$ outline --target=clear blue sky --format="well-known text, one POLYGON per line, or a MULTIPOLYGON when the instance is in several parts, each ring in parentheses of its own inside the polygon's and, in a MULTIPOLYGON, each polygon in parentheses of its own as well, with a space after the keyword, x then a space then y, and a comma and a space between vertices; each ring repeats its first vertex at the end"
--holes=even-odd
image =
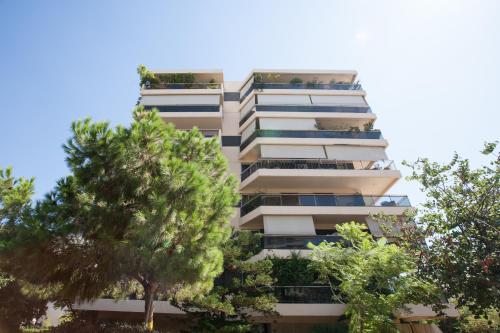
MULTIPOLYGON (((379 118, 376 125, 390 142, 389 157, 399 162, 425 156, 438 161, 449 160, 455 150, 479 164, 482 160, 478 152, 484 141, 499 139, 500 51, 500 1, 417 0, 413 1, 254 1, 90 1, 32 1, 0 0, 0 166, 12 165, 17 176, 36 176, 37 197, 51 189, 57 179, 68 173, 61 145, 69 137, 70 121, 89 116, 97 120, 108 120, 113 124, 128 124, 131 119, 131 110, 138 97, 138 79, 135 68, 142 63, 152 68, 224 69, 226 80, 240 80, 254 68, 356 69, 368 95, 368 101, 379 118)), ((390 191, 396 194, 408 193, 415 204, 423 199, 418 187, 403 181, 390 191)))

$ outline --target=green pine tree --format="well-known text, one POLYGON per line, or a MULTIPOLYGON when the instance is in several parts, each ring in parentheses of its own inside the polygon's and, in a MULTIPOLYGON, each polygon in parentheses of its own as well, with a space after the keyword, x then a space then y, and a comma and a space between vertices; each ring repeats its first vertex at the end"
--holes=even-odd
MULTIPOLYGON (((95 299, 120 282, 136 281, 143 287, 145 296, 145 324, 148 330, 153 330, 153 300, 160 294, 167 296, 182 286, 186 297, 208 291, 213 287, 213 279, 222 272, 223 256, 220 246, 228 239, 230 232, 228 221, 239 199, 235 177, 228 175, 227 163, 216 140, 206 140, 198 130, 178 131, 168 125, 154 112, 145 112, 141 106, 134 111, 134 121, 128 128, 117 126, 114 130, 105 122, 93 123, 90 119, 74 122, 72 126, 73 135, 64 146, 71 175, 60 179, 53 191, 35 205, 25 205, 19 214, 13 217, 6 211, 0 239, 0 268, 14 276, 54 290, 58 300, 81 301, 95 299)), ((32 192, 32 181, 27 181, 23 188, 32 192)), ((16 193, 8 195, 16 201, 16 193)))
POLYGON ((251 257, 260 252, 261 248, 261 234, 255 234, 249 231, 240 231, 233 234, 231 238, 222 248, 224 255, 224 272, 216 281, 216 285, 209 293, 187 301, 178 301, 173 304, 189 314, 194 324, 189 332, 207 333, 218 332, 234 333, 239 332, 249 332, 253 329, 250 314, 275 315, 275 305, 277 301, 273 294, 272 286, 274 282, 272 275, 273 262, 269 259, 257 261, 248 261, 251 257))

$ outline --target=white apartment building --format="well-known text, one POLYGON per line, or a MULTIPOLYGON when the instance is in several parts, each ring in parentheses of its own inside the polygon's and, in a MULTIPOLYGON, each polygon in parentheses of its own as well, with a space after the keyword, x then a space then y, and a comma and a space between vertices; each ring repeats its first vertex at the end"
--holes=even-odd
MULTIPOLYGON (((158 74, 190 74, 194 82, 149 84, 142 86, 140 103, 148 109, 157 108, 161 117, 178 128, 188 130, 196 126, 208 136, 218 136, 231 170, 241 181, 242 203, 231 222, 236 228, 260 231, 264 233, 263 250, 254 260, 271 255, 286 258, 294 250, 306 256, 309 251, 306 246, 309 242, 337 241, 336 224, 348 221, 355 221, 366 224, 371 234, 377 238, 383 235, 381 228, 370 216, 376 214, 400 215, 411 206, 407 196, 387 193, 402 176, 386 153, 388 142, 379 130, 373 129, 377 117, 371 110, 366 100, 366 93, 358 82, 356 71, 326 70, 254 70, 241 82, 224 81, 222 70, 200 71, 152 71, 158 74)), ((344 313, 345 305, 332 303, 330 287, 300 286, 276 286, 279 302, 276 309, 281 315, 275 318, 256 318, 265 323, 266 332, 309 333, 313 324, 334 322, 344 313)), ((92 303, 78 304, 77 308, 111 314, 144 312, 143 300, 114 301, 102 299, 92 303)), ((412 313, 401 316, 402 321, 409 322, 436 317, 430 308, 411 304, 412 313)), ((156 302, 156 313, 163 313, 175 318, 182 318, 182 312, 165 302, 156 302)), ((402 325, 401 330, 407 332, 438 332, 434 326, 402 325)), ((450 308, 447 315, 456 316, 456 311, 450 308)))

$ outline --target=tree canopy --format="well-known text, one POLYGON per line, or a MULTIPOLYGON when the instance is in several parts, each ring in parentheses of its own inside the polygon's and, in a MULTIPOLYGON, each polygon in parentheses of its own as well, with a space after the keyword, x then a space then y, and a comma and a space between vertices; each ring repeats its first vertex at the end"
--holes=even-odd
POLYGON ((249 231, 237 231, 223 247, 224 259, 224 272, 216 281, 216 285, 208 294, 197 297, 186 302, 181 301, 175 304, 190 315, 194 320, 189 332, 209 333, 216 332, 237 333, 250 332, 252 328, 252 321, 250 315, 275 315, 274 305, 277 301, 273 294, 272 286, 274 282, 272 275, 273 265, 270 259, 265 259, 257 261, 248 261, 261 250, 261 234, 256 234, 249 231))
POLYGON ((29 198, 33 190, 33 181, 22 180, 17 187, 7 188, 4 198, 13 202, 3 214, 2 229, 0 236, 0 269, 33 283, 54 289, 58 300, 82 301, 94 299, 119 282, 137 280, 144 289, 146 304, 146 326, 152 330, 153 300, 157 294, 169 295, 175 290, 181 289, 192 294, 206 292, 212 288, 213 279, 222 272, 223 256, 220 246, 229 238, 228 221, 239 199, 235 177, 229 175, 226 161, 215 138, 206 140, 198 130, 179 131, 168 125, 154 112, 146 112, 141 106, 134 111, 134 120, 129 127, 119 126, 113 129, 105 122, 93 122, 89 119, 73 122, 72 128, 73 135, 64 146, 70 174, 58 181, 53 191, 31 206, 29 198))
POLYGON ((432 162, 424 158, 412 163, 405 163, 413 169, 409 179, 419 182, 422 190, 427 196, 427 201, 400 226, 400 240, 407 245, 419 257, 419 270, 421 275, 433 279, 442 289, 448 298, 455 300, 459 306, 467 306, 472 313, 479 315, 494 308, 497 312, 500 306, 500 157, 497 152, 497 143, 487 143, 482 153, 491 159, 489 163, 476 169, 471 168, 469 160, 461 158, 456 152, 451 162, 443 164, 432 162))
POLYGON ((330 243, 324 242, 317 246, 310 245, 313 250, 311 255, 312 265, 320 273, 320 279, 331 283, 334 297, 346 300, 346 314, 349 318, 349 332, 379 332, 390 331, 393 327, 396 313, 409 311, 405 305, 412 303, 429 303, 438 295, 435 286, 416 277, 416 265, 414 259, 401 248, 394 244, 389 244, 385 238, 375 239, 368 233, 364 231, 365 227, 354 222, 337 225, 338 234, 343 237, 344 242, 330 243))

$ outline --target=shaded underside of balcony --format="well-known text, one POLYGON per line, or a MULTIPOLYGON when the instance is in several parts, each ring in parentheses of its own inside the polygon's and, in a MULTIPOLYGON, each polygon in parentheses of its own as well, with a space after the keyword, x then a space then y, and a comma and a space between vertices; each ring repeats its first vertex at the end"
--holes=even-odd
POLYGON ((145 109, 148 110, 157 109, 159 116, 163 118, 166 122, 174 124, 177 129, 190 129, 194 127, 209 129, 222 129, 222 113, 219 105, 159 105, 161 106, 144 105, 145 109))
POLYGON ((371 131, 348 131, 326 130, 263 130, 257 129, 240 145, 240 151, 242 151, 248 146, 257 138, 299 138, 322 139, 359 139, 378 140, 383 139, 381 132, 377 130, 371 131))
POLYGON ((255 111, 250 111, 245 114, 241 119, 239 123, 240 126, 244 124, 255 112, 276 112, 307 113, 311 114, 322 113, 366 113, 371 113, 370 107, 366 106, 346 106, 324 105, 262 105, 260 104, 255 106, 255 111))
POLYGON ((243 181, 240 186, 240 190, 245 193, 264 192, 294 192, 299 188, 305 192, 327 192, 350 193, 370 193, 381 195, 385 193, 401 176, 400 172, 395 170, 380 171, 364 170, 290 170, 260 169, 243 181))
POLYGON ((330 90, 359 91, 363 90, 361 84, 357 83, 328 83, 314 82, 310 82, 302 83, 279 83, 255 82, 250 85, 246 90, 240 92, 240 102, 243 102, 247 96, 248 96, 255 90, 259 91, 268 90, 330 90))

